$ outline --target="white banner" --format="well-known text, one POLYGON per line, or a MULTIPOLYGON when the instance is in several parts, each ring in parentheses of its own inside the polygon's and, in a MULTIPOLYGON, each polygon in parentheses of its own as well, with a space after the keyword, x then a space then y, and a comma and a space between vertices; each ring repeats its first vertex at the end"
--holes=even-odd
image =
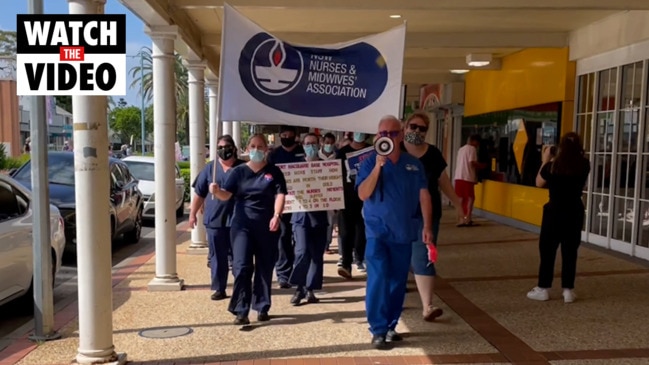
POLYGON ((295 163, 277 164, 284 174, 286 180, 288 192, 285 203, 284 213, 291 213, 305 211, 319 211, 344 209, 344 202, 341 161, 339 160, 329 160, 325 161, 316 161, 295 163))
POLYGON ((386 32, 339 44, 314 46, 289 44, 275 37, 231 7, 226 4, 224 8, 223 39, 221 58, 221 83, 222 97, 219 110, 220 120, 231 121, 241 120, 267 124, 284 124, 344 131, 375 133, 379 119, 387 114, 399 116, 401 107, 400 102, 406 25, 401 25, 386 32))

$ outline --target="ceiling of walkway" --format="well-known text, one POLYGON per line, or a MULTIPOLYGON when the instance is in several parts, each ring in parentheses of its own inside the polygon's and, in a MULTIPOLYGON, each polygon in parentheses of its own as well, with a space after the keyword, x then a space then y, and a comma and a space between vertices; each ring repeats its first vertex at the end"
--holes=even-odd
POLYGON ((290 42, 313 44, 323 44, 350 40, 368 34, 382 32, 406 20, 408 28, 404 66, 404 83, 414 86, 408 89, 418 91, 418 85, 429 83, 461 81, 463 76, 450 73, 451 69, 467 69, 466 56, 473 53, 492 54, 494 61, 485 69, 498 69, 502 57, 524 48, 537 47, 567 47, 569 32, 619 12, 629 10, 649 10, 649 1, 644 0, 385 0, 126 0, 120 0, 148 25, 179 25, 182 39, 177 42, 177 51, 186 56, 207 59, 211 70, 218 71, 219 56, 224 2, 230 4, 271 33, 290 42))

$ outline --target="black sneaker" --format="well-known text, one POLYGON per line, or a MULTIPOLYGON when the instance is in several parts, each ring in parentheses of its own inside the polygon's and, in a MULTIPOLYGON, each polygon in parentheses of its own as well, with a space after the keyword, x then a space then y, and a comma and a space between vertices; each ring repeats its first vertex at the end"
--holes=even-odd
POLYGON ((382 335, 374 335, 372 339, 371 343, 374 348, 378 350, 384 350, 388 349, 388 345, 386 341, 386 337, 382 335))
POLYGON ((306 295, 304 291, 300 289, 298 289, 293 296, 290 301, 290 303, 294 306, 298 306, 302 300, 306 298, 306 295))
POLYGON ((247 316, 243 315, 237 315, 237 316, 234 321, 234 324, 237 325, 249 325, 250 323, 250 322, 247 316))
POLYGON ((279 285, 278 285, 280 289, 288 289, 292 288, 292 285, 286 282, 279 282, 279 285))
POLYGON ((386 335, 386 339, 385 337, 386 342, 395 342, 402 341, 403 339, 403 337, 398 333, 394 330, 389 330, 386 335))
POLYGON ((320 301, 315 295, 313 291, 309 290, 306 295, 307 303, 311 303, 312 304, 317 303, 320 301))
POLYGON ((225 292, 221 292, 217 291, 218 292, 214 292, 211 296, 211 300, 217 301, 222 300, 227 298, 227 294, 225 292))
POLYGON ((337 271, 339 276, 340 276, 347 279, 351 279, 352 277, 352 275, 351 268, 349 268, 341 266, 340 268, 339 266, 337 271))
POLYGON ((268 313, 266 312, 260 312, 258 315, 257 320, 260 322, 270 321, 270 317, 268 313))

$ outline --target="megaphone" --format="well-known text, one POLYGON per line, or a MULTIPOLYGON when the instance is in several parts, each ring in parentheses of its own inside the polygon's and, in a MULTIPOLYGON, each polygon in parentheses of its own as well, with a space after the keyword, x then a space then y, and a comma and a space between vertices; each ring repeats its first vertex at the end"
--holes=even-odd
POLYGON ((395 148, 394 143, 392 139, 388 137, 380 137, 375 141, 374 146, 376 153, 381 156, 386 156, 391 154, 395 148))

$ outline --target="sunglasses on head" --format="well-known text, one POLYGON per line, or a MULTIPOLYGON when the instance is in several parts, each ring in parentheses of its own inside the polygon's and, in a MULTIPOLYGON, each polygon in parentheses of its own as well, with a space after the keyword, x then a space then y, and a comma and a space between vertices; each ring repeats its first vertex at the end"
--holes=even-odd
POLYGON ((410 130, 413 131, 417 130, 423 133, 427 132, 428 128, 428 127, 415 124, 410 124, 409 127, 410 130))
POLYGON ((386 137, 395 138, 399 136, 400 132, 401 131, 381 131, 377 134, 381 137, 386 137))

